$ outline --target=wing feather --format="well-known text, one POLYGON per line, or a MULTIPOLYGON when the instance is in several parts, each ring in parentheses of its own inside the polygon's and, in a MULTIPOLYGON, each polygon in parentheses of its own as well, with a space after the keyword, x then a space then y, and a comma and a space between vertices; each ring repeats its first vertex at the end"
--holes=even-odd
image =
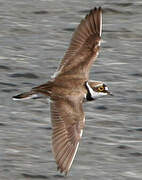
MULTIPOLYGON (((58 70, 57 77, 71 70, 76 68, 78 74, 80 73, 80 69, 82 70, 84 68, 77 69, 78 68, 82 65, 79 65, 84 61, 83 66, 85 66, 86 70, 86 72, 84 72, 84 76, 88 77, 89 69, 93 62, 96 58, 98 54, 100 43, 101 34, 102 30, 102 9, 100 8, 93 8, 88 15, 82 20, 81 21, 79 25, 76 29, 71 40, 70 46, 65 54, 64 58, 62 60, 58 70), (94 47, 96 48, 94 51, 94 47)), ((81 74, 82 75, 83 75, 82 71, 81 74)), ((74 73, 73 70, 72 73, 74 73)))
POLYGON ((83 129, 83 125, 84 121, 83 122, 84 116, 83 110, 82 108, 82 104, 78 103, 79 108, 73 109, 77 106, 73 104, 73 102, 68 104, 68 102, 62 99, 63 100, 55 100, 51 102, 51 115, 53 131, 52 138, 52 147, 54 155, 58 168, 61 172, 65 172, 65 174, 67 174, 70 168, 74 158, 77 151, 77 150, 81 136, 80 135, 83 129))

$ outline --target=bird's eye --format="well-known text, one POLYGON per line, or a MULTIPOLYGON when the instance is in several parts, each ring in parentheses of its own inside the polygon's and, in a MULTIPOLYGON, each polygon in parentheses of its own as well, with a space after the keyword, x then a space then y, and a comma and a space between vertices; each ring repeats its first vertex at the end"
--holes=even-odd
POLYGON ((100 92, 104 91, 104 87, 103 86, 99 86, 101 87, 98 87, 98 91, 100 92))

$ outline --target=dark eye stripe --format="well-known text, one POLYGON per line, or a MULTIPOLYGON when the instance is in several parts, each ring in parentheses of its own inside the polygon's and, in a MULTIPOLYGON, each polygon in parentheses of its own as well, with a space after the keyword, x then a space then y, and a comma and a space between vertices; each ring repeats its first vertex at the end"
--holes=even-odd
POLYGON ((104 89, 106 89, 104 88, 108 86, 105 84, 103 84, 104 89))

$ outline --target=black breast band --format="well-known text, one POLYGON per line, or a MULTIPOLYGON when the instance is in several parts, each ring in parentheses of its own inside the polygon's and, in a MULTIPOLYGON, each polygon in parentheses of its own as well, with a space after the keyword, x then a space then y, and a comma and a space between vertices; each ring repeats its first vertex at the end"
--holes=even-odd
POLYGON ((86 84, 86 83, 85 81, 85 86, 87 90, 86 100, 89 101, 95 100, 92 98, 92 97, 90 92, 86 84))

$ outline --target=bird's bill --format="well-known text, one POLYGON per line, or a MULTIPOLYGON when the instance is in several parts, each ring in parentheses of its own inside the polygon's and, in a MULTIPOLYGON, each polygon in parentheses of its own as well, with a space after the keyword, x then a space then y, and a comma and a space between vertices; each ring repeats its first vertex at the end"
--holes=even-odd
POLYGON ((114 96, 111 92, 107 91, 107 94, 111 96, 114 96))

